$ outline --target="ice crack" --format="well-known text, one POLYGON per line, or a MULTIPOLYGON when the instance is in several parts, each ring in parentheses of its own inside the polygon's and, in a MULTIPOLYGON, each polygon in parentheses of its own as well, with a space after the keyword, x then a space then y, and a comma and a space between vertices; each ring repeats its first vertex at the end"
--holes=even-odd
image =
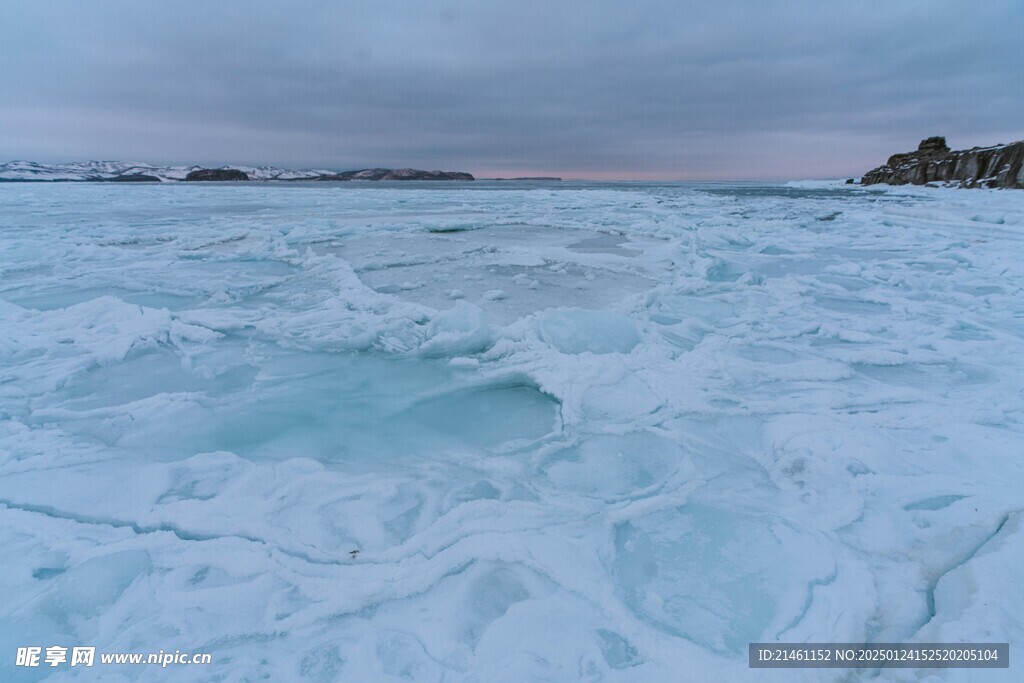
POLYGON ((20 503, 5 499, 0 499, 0 505, 12 510, 44 515, 51 518, 70 521, 80 524, 104 526, 129 530, 138 535, 169 533, 183 541, 198 542, 235 539, 265 546, 286 556, 312 564, 330 566, 340 566, 352 564, 343 560, 320 559, 305 553, 285 549, 259 537, 240 534, 207 534, 184 530, 170 524, 142 525, 132 521, 109 518, 97 517, 59 510, 50 506, 20 503))

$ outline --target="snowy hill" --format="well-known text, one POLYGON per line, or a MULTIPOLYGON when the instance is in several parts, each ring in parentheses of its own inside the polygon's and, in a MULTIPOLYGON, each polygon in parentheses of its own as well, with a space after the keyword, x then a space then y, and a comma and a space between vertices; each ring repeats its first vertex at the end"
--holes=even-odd
MULTIPOLYGON (((0 164, 0 182, 24 182, 41 181, 46 182, 69 181, 88 182, 149 181, 172 182, 185 180, 188 173, 205 168, 200 166, 157 166, 145 163, 113 161, 96 161, 44 164, 27 161, 13 161, 0 164)), ((436 171, 421 171, 414 169, 372 169, 339 173, 322 169, 298 171, 267 166, 225 166, 220 168, 225 170, 232 169, 244 172, 251 181, 279 180, 473 180, 473 176, 467 173, 436 171)))

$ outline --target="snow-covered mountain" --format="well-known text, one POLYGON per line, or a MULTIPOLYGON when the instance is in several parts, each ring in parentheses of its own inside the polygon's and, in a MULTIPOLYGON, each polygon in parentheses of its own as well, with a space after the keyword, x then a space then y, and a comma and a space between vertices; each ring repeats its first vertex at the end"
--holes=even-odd
MULTIPOLYGON (((96 161, 44 164, 27 161, 13 161, 0 164, 0 182, 35 181, 81 181, 104 182, 151 181, 170 182, 187 180, 188 173, 205 169, 200 166, 157 166, 145 163, 113 161, 96 161)), ((234 170, 244 172, 249 180, 259 181, 274 180, 473 180, 472 175, 460 172, 424 171, 413 169, 368 169, 357 171, 338 172, 320 169, 298 171, 267 166, 223 166, 219 170, 234 170)))
MULTIPOLYGON (((107 181, 130 180, 158 180, 164 182, 184 180, 188 173, 203 168, 199 166, 157 166, 145 163, 114 161, 94 161, 45 164, 27 161, 14 161, 0 164, 0 181, 107 181)), ((231 167, 245 172, 251 180, 296 180, 333 174, 326 170, 295 171, 267 166, 252 167, 246 166, 231 167)))
POLYGON ((187 173, 197 167, 159 167, 144 163, 111 161, 96 161, 47 164, 25 161, 14 161, 0 165, 0 180, 11 181, 107 181, 130 177, 146 176, 162 181, 183 180, 187 173))

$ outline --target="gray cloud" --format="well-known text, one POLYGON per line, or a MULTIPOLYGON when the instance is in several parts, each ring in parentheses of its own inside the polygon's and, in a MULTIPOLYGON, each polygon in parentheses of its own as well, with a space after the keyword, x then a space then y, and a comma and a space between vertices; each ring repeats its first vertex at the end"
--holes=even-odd
POLYGON ((1024 8, 1018 0, 968 4, 946 0, 757 3, 745 2, 453 2, 442 4, 381 1, 369 2, 137 3, 5 3, 0 9, 0 157, 45 160, 127 158, 165 163, 255 163, 336 168, 395 165, 469 170, 482 175, 533 172, 599 177, 764 178, 854 175, 931 134, 945 134, 956 147, 1024 138, 1024 49, 1020 40, 1024 8))

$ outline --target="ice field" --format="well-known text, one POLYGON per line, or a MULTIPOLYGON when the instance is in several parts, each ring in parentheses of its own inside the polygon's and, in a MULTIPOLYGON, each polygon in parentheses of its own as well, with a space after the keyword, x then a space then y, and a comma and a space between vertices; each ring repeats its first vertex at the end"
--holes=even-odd
POLYGON ((1009 670, 748 670, 748 642, 1010 642, 1012 659, 1024 644, 1024 192, 797 184, 476 184, 0 184, 0 680, 146 681, 1021 681, 1020 663, 1009 670), (13 668, 17 646, 89 645, 106 652, 209 651, 214 663, 159 672, 143 666, 13 668))

